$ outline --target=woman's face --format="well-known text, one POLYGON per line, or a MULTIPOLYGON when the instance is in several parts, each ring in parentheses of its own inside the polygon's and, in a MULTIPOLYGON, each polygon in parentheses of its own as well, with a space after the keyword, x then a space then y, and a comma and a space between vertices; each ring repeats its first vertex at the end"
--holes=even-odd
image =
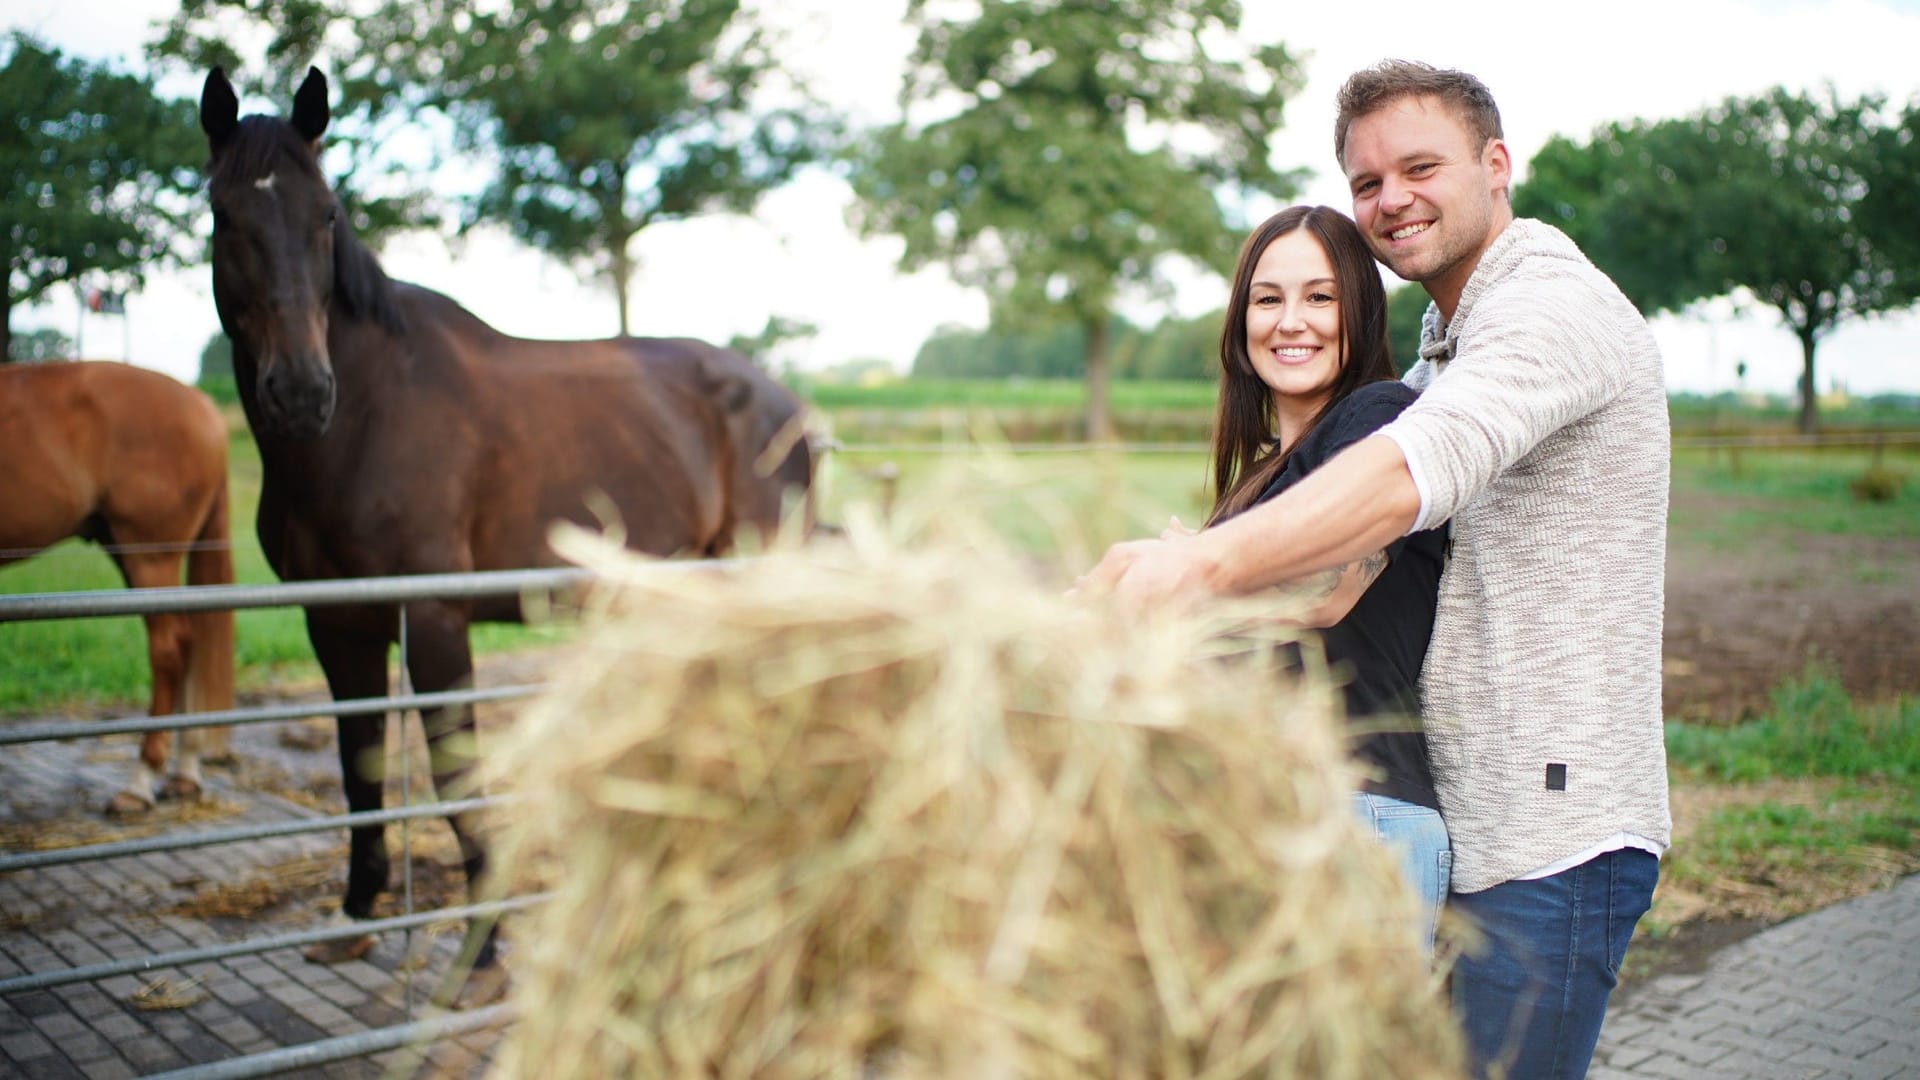
POLYGON ((1316 408, 1329 395, 1343 363, 1340 306, 1333 267, 1315 235, 1304 229, 1297 229, 1273 240, 1259 256, 1252 276, 1246 320, 1247 348, 1256 374, 1271 390, 1284 413, 1316 408))

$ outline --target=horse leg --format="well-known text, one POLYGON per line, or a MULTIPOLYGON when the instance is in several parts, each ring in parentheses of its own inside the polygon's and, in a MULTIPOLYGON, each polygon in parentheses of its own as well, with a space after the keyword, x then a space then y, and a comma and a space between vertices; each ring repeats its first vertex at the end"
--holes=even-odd
MULTIPOLYGON (((187 618, 177 614, 151 614, 143 617, 147 640, 150 675, 149 717, 176 715, 185 696, 187 618)), ((166 774, 170 732, 150 732, 143 737, 139 758, 126 785, 109 800, 105 812, 111 816, 138 816, 153 808, 155 783, 166 774)), ((114 553, 114 561, 129 589, 177 585, 180 578, 181 559, 177 553, 114 553)), ((199 799, 203 789, 197 752, 198 744, 193 732, 182 732, 180 757, 161 795, 189 800, 199 799)))
MULTIPOLYGON (((388 638, 324 625, 309 611, 307 622, 309 638, 335 701, 380 697, 388 693, 387 660, 388 638)), ((383 803, 386 713, 336 717, 337 740, 343 789, 349 812, 378 811, 383 803)), ((376 897, 387 889, 390 867, 383 826, 375 824, 352 827, 347 885, 341 909, 344 916, 356 920, 371 918, 376 897)), ((304 954, 311 962, 338 963, 364 956, 374 942, 370 934, 314 944, 304 954)))
MULTIPOLYGON (((426 693, 472 687, 473 669, 468 633, 469 623, 465 609, 454 604, 428 602, 408 605, 409 654, 406 661, 416 692, 426 693)), ((470 705, 453 705, 421 712, 436 794, 441 800, 476 797, 482 794, 472 781, 478 754, 474 708, 470 705)), ((504 974, 498 963, 496 922, 487 917, 471 924, 462 955, 470 957, 471 969, 453 1001, 454 1007, 473 1007, 498 998, 505 990, 504 974)), ((462 855, 469 901, 477 900, 484 887, 487 857, 479 811, 470 811, 448 816, 462 855)))

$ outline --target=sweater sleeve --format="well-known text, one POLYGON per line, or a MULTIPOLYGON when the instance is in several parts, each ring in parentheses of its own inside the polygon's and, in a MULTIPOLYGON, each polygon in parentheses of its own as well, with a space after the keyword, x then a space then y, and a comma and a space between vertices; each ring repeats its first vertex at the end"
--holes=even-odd
POLYGON ((1421 489, 1421 511, 1410 531, 1426 530, 1450 519, 1546 437, 1603 406, 1628 386, 1631 358, 1629 350, 1590 315, 1596 306, 1587 282, 1562 277, 1546 282, 1514 280, 1482 297, 1467 325, 1460 328, 1458 351, 1400 417, 1381 431, 1399 445, 1421 489))

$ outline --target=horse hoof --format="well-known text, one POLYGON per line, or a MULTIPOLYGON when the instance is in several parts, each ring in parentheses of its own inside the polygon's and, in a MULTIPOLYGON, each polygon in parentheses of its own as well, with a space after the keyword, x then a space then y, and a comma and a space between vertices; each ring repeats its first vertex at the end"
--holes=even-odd
POLYGON ((160 795, 162 799, 178 800, 184 802, 196 802, 201 799, 203 792, 202 786, 196 781, 180 776, 176 776, 167 780, 161 789, 160 795))
POLYGON ((372 935, 363 934, 354 937, 317 942, 306 949, 304 956, 310 962, 328 965, 333 965, 361 959, 372 949, 375 940, 372 935))
POLYGON ((130 818, 144 816, 153 810, 153 800, 142 798, 132 791, 120 791, 112 796, 105 808, 105 812, 109 817, 122 818, 130 818))
POLYGON ((492 1004, 503 999, 509 990, 510 981, 504 966, 495 964, 484 968, 476 968, 469 972, 446 1007, 456 1010, 469 1010, 492 1004))

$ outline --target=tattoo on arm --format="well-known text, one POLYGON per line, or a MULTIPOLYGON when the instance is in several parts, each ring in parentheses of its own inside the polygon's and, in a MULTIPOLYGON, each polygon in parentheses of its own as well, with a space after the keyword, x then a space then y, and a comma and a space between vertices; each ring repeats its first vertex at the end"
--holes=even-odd
POLYGON ((1311 600, 1317 602, 1327 600, 1345 581, 1354 580, 1357 588, 1363 591, 1382 573, 1389 562, 1384 549, 1370 554, 1356 561, 1309 576, 1301 581, 1301 590, 1311 600))

